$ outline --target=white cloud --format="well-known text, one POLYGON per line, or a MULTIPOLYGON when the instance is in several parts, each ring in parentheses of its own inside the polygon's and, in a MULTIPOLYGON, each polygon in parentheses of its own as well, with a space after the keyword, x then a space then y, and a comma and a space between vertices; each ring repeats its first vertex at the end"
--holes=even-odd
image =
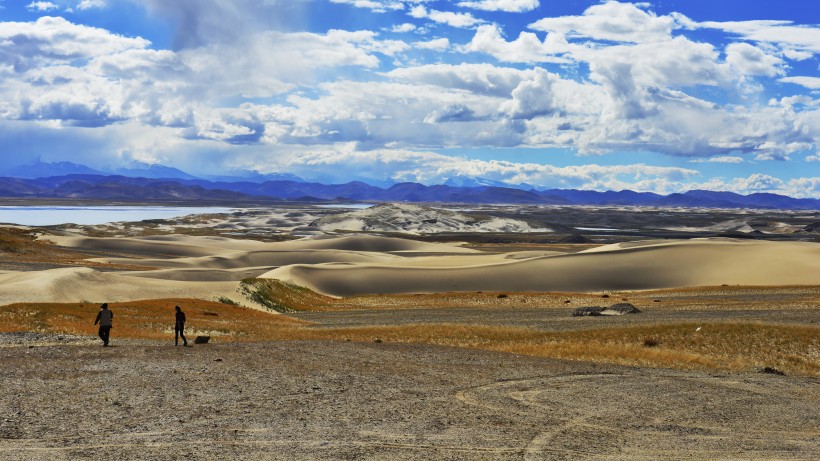
POLYGON ((793 76, 791 77, 784 77, 779 79, 780 82, 797 84, 812 90, 820 90, 820 77, 802 76, 793 76))
MULTIPOLYGON (((386 40, 374 31, 285 32, 268 27, 309 2, 250 0, 209 3, 210 9, 195 1, 140 0, 180 26, 174 50, 153 50, 146 39, 125 37, 58 18, 43 18, 30 23, 0 22, 0 131, 23 124, 40 127, 47 142, 29 141, 47 152, 68 136, 104 156, 103 148, 129 159, 178 159, 176 166, 197 169, 234 162, 343 179, 344 175, 430 181, 461 175, 558 187, 627 188, 665 192, 695 187, 698 173, 687 169, 659 169, 648 165, 560 168, 517 162, 479 162, 417 152, 437 148, 560 147, 591 155, 615 150, 648 151, 693 158, 693 162, 739 163, 747 158, 816 162, 820 131, 820 102, 811 91, 820 88, 820 77, 784 76, 785 60, 811 52, 797 44, 780 49, 763 42, 726 45, 725 59, 712 43, 671 32, 698 25, 678 15, 657 17, 642 6, 609 3, 593 6, 583 15, 542 23, 548 34, 524 32, 508 41, 498 24, 480 24, 466 45, 456 45, 447 38, 416 42, 386 40), (805 86, 782 88, 791 97, 774 96, 767 106, 743 93, 744 77, 764 85, 775 81, 805 86), (440 51, 455 48, 476 64, 425 64, 414 60, 434 54, 413 49, 440 51), (561 63, 543 70, 532 63, 561 63), (483 61, 517 63, 504 68, 483 61), (350 165, 338 162, 334 156, 350 159, 350 165)), ((814 188, 812 178, 780 182, 751 177, 730 179, 714 186, 746 190, 795 191, 799 183, 814 188)), ((435 22, 426 2, 406 2, 404 11, 435 22)), ((0 142, 6 146, 24 142, 13 136, 0 142)), ((379 30, 412 31, 410 26, 387 27, 379 30)))
POLYGON ((150 41, 140 38, 128 38, 113 34, 103 29, 74 24, 60 17, 42 17, 33 22, 0 22, 0 46, 2 50, 0 61, 12 61, 18 69, 88 58, 116 53, 131 49, 142 49, 150 45, 150 41))
POLYGON ((441 38, 423 42, 415 42, 413 45, 418 48, 425 49, 435 50, 439 51, 443 51, 449 48, 450 44, 449 39, 445 38, 441 38))
POLYGON ((709 28, 722 30, 756 42, 773 43, 785 48, 806 52, 810 51, 814 53, 820 52, 820 27, 795 25, 790 21, 758 20, 756 21, 724 22, 708 21, 688 24, 688 28, 709 28))
POLYGON ((567 59, 555 55, 568 51, 567 43, 561 40, 559 35, 552 34, 543 42, 538 39, 535 34, 522 31, 517 39, 509 42, 504 39, 498 25, 491 24, 479 26, 472 40, 460 49, 464 52, 475 52, 488 54, 503 62, 535 63, 544 62, 567 63, 567 59))
POLYGON ((507 98, 511 97, 512 91, 525 79, 532 77, 534 70, 520 70, 512 68, 497 67, 489 64, 462 64, 458 65, 440 64, 429 64, 427 65, 395 69, 383 74, 392 79, 409 84, 426 85, 431 85, 450 90, 464 90, 478 94, 507 98))
POLYGON ((783 61, 776 57, 767 54, 759 48, 747 43, 731 43, 726 48, 726 61, 735 69, 745 75, 773 77, 784 73, 783 65, 783 61))
POLYGON ((805 158, 806 161, 809 162, 820 162, 820 154, 813 154, 815 155, 810 155, 805 158))
POLYGON ((447 11, 429 10, 422 5, 418 5, 412 8, 408 14, 412 17, 420 19, 429 19, 437 23, 445 24, 457 28, 468 28, 485 21, 476 18, 468 13, 456 13, 447 11))
POLYGON ((106 0, 81 0, 77 5, 77 9, 81 10, 85 10, 97 8, 104 8, 106 5, 106 0))
POLYGON ((410 23, 402 23, 404 24, 395 25, 391 28, 391 32, 400 33, 404 33, 414 31, 418 28, 414 24, 410 23))
POLYGON ((701 159, 695 159, 689 161, 692 163, 718 163, 737 164, 744 163, 744 159, 742 157, 732 156, 718 156, 709 158, 701 159))
POLYGON ((257 169, 262 172, 289 171, 311 180, 319 180, 325 182, 346 182, 351 170, 360 173, 358 178, 368 180, 412 181, 427 184, 439 184, 453 177, 477 177, 514 184, 526 183, 541 188, 570 188, 608 190, 620 190, 626 188, 664 193, 681 191, 682 184, 698 176, 698 171, 673 167, 658 167, 641 164, 607 166, 592 164, 579 166, 559 167, 548 165, 494 160, 488 161, 449 156, 427 151, 393 149, 359 150, 354 143, 333 144, 295 151, 277 148, 277 154, 271 158, 266 157, 244 164, 243 168, 257 169))
POLYGON ((330 0, 331 3, 348 4, 360 8, 366 8, 378 12, 385 12, 393 10, 400 10, 404 9, 404 5, 401 1, 387 0, 330 0))
POLYGON ((477 1, 462 1, 458 3, 459 6, 488 11, 521 12, 525 12, 533 10, 539 6, 539 0, 479 0, 477 1))
POLYGON ((588 38, 596 40, 602 40, 637 43, 662 41, 670 39, 672 30, 677 27, 677 20, 670 16, 663 16, 659 17, 652 13, 645 11, 634 4, 611 1, 590 7, 580 16, 566 16, 545 18, 529 25, 531 29, 548 32, 556 32, 565 35, 569 38, 588 38))
POLYGON ((736 180, 736 186, 739 190, 748 191, 759 191, 778 190, 784 186, 784 182, 781 180, 772 176, 758 173, 755 173, 744 179, 736 180))
POLYGON ((783 55, 787 58, 796 61, 803 61, 811 58, 815 55, 811 52, 805 51, 799 51, 787 48, 783 50, 783 55))
POLYGON ((558 109, 556 104, 553 86, 561 79, 558 76, 542 69, 536 69, 534 78, 523 81, 512 91, 512 103, 510 109, 510 113, 513 118, 530 119, 539 116, 544 116, 552 114, 558 109))
POLYGON ((31 2, 25 7, 31 11, 44 12, 57 9, 60 7, 52 2, 44 1, 37 1, 35 2, 31 2))

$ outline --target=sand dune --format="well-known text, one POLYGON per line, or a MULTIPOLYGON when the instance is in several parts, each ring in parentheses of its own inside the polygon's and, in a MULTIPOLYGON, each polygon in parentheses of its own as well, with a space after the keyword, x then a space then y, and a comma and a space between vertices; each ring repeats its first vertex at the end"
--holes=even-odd
POLYGON ((0 303, 27 301, 46 302, 89 300, 121 301, 167 297, 192 297, 208 299, 224 296, 249 304, 236 292, 241 280, 248 277, 274 278, 305 286, 327 295, 340 296, 368 293, 418 293, 464 291, 585 291, 630 290, 722 285, 820 285, 820 244, 800 242, 771 242, 727 239, 659 240, 613 244, 573 254, 554 253, 547 251, 524 251, 496 254, 480 252, 450 244, 427 243, 403 239, 356 235, 330 238, 315 238, 273 243, 222 238, 182 236, 139 238, 56 237, 60 244, 86 250, 108 251, 132 257, 95 258, 96 261, 157 268, 143 271, 99 271, 88 268, 72 268, 25 272, 0 272, 0 303))
POLYGON ((188 236, 184 235, 131 238, 119 237, 104 237, 100 238, 79 236, 56 236, 48 235, 45 239, 67 247, 100 251, 106 251, 176 257, 194 257, 212 255, 231 250, 235 251, 239 250, 250 251, 265 248, 267 244, 259 241, 231 239, 219 237, 188 236))
POLYGON ((695 239, 695 240, 612 245, 577 254, 541 257, 477 266, 458 268, 417 267, 397 265, 295 265, 276 269, 260 277, 279 279, 307 287, 324 294, 342 296, 366 293, 412 293, 456 291, 558 291, 638 290, 695 286, 734 285, 749 285, 820 284, 820 245, 812 243, 743 241, 726 239, 695 239))
POLYGON ((102 272, 87 268, 65 268, 41 271, 0 273, 0 304, 9 304, 19 302, 77 302, 84 300, 95 302, 111 302, 158 298, 187 298, 214 299, 220 295, 239 300, 236 290, 239 282, 227 281, 180 281, 169 279, 157 280, 138 277, 112 272, 102 272))
POLYGON ((99 301, 123 301, 154 298, 185 297, 212 299, 222 296, 247 304, 253 304, 236 293, 240 281, 245 278, 258 276, 278 267, 299 264, 331 264, 366 265, 396 264, 432 266, 443 263, 449 267, 473 264, 485 264, 501 260, 503 256, 487 254, 449 244, 433 244, 402 239, 367 236, 352 236, 329 238, 317 238, 271 243, 215 237, 188 236, 182 235, 138 238, 98 238, 68 235, 47 237, 60 245, 86 251, 105 252, 130 256, 91 258, 95 262, 157 268, 143 271, 100 271, 88 268, 70 268, 23 272, 0 272, 0 304, 19 302, 58 302, 86 300, 99 301))
POLYGON ((398 232, 416 234, 422 233, 427 234, 446 232, 510 232, 514 233, 527 232, 550 232, 550 229, 534 229, 526 222, 519 220, 486 216, 406 203, 387 203, 360 210, 325 216, 311 224, 325 231, 342 230, 360 232, 364 231, 387 232, 398 232))

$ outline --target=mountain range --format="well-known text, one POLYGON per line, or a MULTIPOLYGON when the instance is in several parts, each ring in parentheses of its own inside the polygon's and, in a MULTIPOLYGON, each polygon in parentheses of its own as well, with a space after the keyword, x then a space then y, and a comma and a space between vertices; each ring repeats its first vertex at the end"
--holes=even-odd
POLYGON ((146 165, 119 171, 125 174, 107 174, 70 162, 40 163, 27 170, 27 174, 14 174, 8 168, 0 179, 0 197, 82 199, 129 201, 202 201, 225 202, 296 201, 350 201, 440 203, 631 206, 789 209, 820 210, 820 199, 799 199, 777 194, 761 193, 742 195, 730 192, 695 190, 667 195, 627 190, 602 192, 570 189, 524 189, 492 183, 481 185, 476 182, 464 182, 428 186, 409 182, 394 184, 388 187, 380 187, 356 181, 343 184, 324 184, 305 181, 291 175, 241 173, 210 179, 200 179, 176 169, 155 165, 146 165), (72 173, 54 175, 49 173, 60 172, 72 173))

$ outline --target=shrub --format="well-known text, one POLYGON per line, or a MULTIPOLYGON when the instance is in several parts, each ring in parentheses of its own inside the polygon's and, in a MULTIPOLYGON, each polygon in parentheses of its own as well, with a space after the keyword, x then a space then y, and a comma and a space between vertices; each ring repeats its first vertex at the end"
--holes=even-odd
POLYGON ((645 338, 643 342, 643 346, 646 347, 656 347, 660 344, 658 340, 650 337, 651 338, 645 338))

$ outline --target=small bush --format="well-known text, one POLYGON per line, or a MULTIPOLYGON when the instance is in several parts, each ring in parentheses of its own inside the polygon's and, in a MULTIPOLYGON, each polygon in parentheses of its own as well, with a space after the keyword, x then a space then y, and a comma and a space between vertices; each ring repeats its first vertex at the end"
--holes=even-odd
POLYGON ((656 347, 660 344, 658 340, 653 338, 645 338, 643 342, 643 346, 646 347, 656 347))
POLYGON ((223 304, 225 304, 235 306, 239 306, 239 303, 231 299, 224 296, 219 296, 218 298, 217 296, 217 301, 223 304))

